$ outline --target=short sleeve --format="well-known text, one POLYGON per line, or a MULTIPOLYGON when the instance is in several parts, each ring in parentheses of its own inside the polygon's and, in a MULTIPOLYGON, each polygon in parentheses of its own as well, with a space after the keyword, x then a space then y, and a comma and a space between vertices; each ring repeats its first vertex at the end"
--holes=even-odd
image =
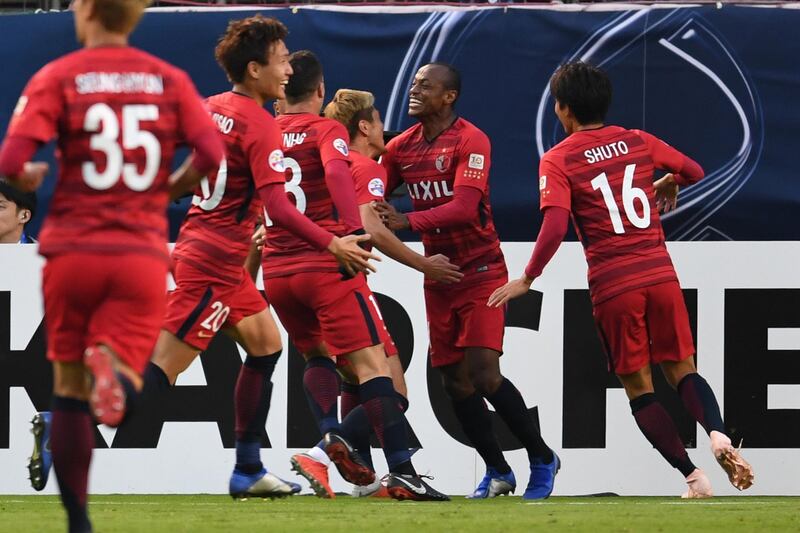
POLYGON ((651 134, 641 130, 631 130, 642 138, 647 146, 656 168, 668 171, 674 173, 680 173, 686 158, 684 154, 671 146, 657 137, 651 134))
POLYGON ((456 155, 458 159, 454 177, 454 187, 465 186, 476 188, 483 192, 487 191, 489 173, 491 161, 491 146, 488 138, 482 131, 477 130, 466 133, 456 155))
POLYGON ((48 65, 35 74, 28 83, 16 105, 8 129, 7 136, 30 138, 42 143, 47 143, 55 137, 60 116, 64 109, 64 100, 60 82, 53 71, 52 67, 48 65))
POLYGON ((540 209, 543 210, 548 207, 561 207, 571 211, 571 190, 569 181, 566 176, 562 166, 557 163, 555 158, 547 152, 541 159, 539 167, 539 181, 540 209))
POLYGON ((264 119, 258 123, 258 127, 251 130, 248 135, 248 141, 246 146, 247 158, 253 177, 256 189, 260 188, 273 183, 286 183, 285 173, 284 156, 282 149, 282 139, 280 130, 274 119, 264 110, 264 119))
POLYGON ((367 204, 373 201, 385 200, 387 177, 385 169, 380 165, 372 161, 366 161, 357 165, 353 165, 352 172, 356 187, 356 198, 359 205, 367 204))
POLYGON ((330 119, 330 123, 325 125, 324 130, 320 132, 319 139, 319 152, 323 167, 329 162, 335 160, 343 160, 350 163, 349 150, 349 136, 344 126, 330 119))
POLYGON ((210 130, 215 131, 217 130, 211 119, 203 101, 193 83, 186 73, 182 71, 178 71, 177 79, 178 91, 179 116, 178 117, 180 130, 183 134, 183 141, 190 141, 196 139, 205 134, 210 130))

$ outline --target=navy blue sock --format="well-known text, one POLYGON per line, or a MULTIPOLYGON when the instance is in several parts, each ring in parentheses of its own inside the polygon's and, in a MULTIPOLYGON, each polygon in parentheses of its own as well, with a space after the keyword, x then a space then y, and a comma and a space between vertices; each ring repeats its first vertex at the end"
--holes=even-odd
POLYGON ((677 390, 685 406, 692 416, 701 424, 708 434, 712 431, 717 431, 725 434, 725 429, 718 403, 712 390, 707 382, 703 377, 696 373, 692 373, 685 376, 677 386, 677 390))
POLYGON ((341 405, 342 425, 343 431, 350 435, 350 442, 359 455, 370 468, 374 470, 374 465, 372 459, 370 436, 372 428, 366 413, 360 404, 359 389, 359 385, 353 383, 343 382, 341 386, 341 405), (355 411, 356 411, 352 417, 348 416, 355 411))
POLYGON ((247 474, 257 474, 263 467, 260 457, 260 446, 270 405, 273 386, 271 379, 281 351, 269 355, 257 357, 248 355, 240 370, 235 389, 234 395, 236 443, 236 469, 247 474))
MULTIPOLYGON (((411 455, 408 447, 407 422, 399 404, 391 379, 387 377, 379 377, 360 384, 359 389, 361 404, 383 449, 390 472, 402 474, 417 475, 411 462, 411 455)), ((350 413, 350 417, 360 409, 356 408, 350 413)))
POLYGON ((551 450, 543 440, 530 415, 520 392, 505 376, 500 385, 494 393, 486 397, 515 436, 521 441, 527 452, 530 460, 539 459, 544 463, 549 465, 553 460, 553 455, 551 450))
POLYGON ((322 436, 328 432, 339 428, 339 424, 337 408, 337 402, 340 386, 340 378, 336 370, 336 364, 328 357, 314 357, 307 362, 303 376, 303 385, 309 407, 317 423, 322 436))
POLYGON ((467 437, 488 467, 494 468, 501 474, 507 474, 512 470, 506 461, 493 430, 491 417, 483 397, 476 392, 461 400, 452 399, 453 410, 467 437))
POLYGON ((144 371, 143 378, 144 383, 142 393, 145 396, 158 395, 156 394, 167 391, 172 387, 167 376, 159 366, 151 362, 150 361, 144 371))

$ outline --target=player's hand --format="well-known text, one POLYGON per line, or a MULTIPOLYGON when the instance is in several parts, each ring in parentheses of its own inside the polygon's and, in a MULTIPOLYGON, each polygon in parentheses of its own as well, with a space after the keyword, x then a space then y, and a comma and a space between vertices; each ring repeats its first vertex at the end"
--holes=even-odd
POLYGON ((446 284, 455 283, 459 282, 464 276, 459 267, 451 263, 447 257, 441 254, 437 254, 426 258, 425 266, 423 267, 423 271, 425 278, 438 282, 446 284))
POLYGON ((406 215, 399 212, 390 204, 384 201, 377 201, 370 204, 386 227, 394 231, 408 229, 410 229, 410 224, 406 215))
POLYGON ((510 300, 521 296, 527 293, 533 281, 534 280, 524 276, 521 278, 510 281, 503 286, 496 289, 488 299, 487 306, 492 307, 500 307, 504 305, 510 300))
POLYGON ((659 212, 666 213, 676 208, 679 187, 674 178, 674 174, 670 173, 665 175, 654 183, 654 187, 656 194, 656 206, 659 212))
POLYGON ((42 162, 28 162, 24 163, 22 172, 18 175, 14 181, 13 186, 26 193, 34 192, 39 188, 49 171, 49 167, 48 163, 42 162))
POLYGON ((266 241, 266 230, 264 225, 260 225, 256 230, 251 238, 251 242, 256 248, 259 252, 263 250, 264 245, 266 241))
POLYGON ((381 261, 380 257, 376 256, 360 247, 358 243, 367 241, 372 237, 368 234, 361 235, 350 235, 343 237, 334 237, 327 249, 336 257, 336 259, 350 276, 354 276, 360 272, 368 273, 371 271, 376 273, 376 268, 368 261, 372 260, 381 261))

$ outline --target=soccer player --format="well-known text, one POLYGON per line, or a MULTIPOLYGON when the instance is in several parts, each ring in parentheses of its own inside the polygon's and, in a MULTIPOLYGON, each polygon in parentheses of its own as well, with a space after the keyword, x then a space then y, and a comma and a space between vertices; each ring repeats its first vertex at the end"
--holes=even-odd
POLYGON ((152 360, 144 377, 149 390, 166 391, 220 330, 239 343, 247 353, 234 390, 236 429, 236 463, 229 485, 229 492, 234 498, 286 496, 301 489, 299 485, 283 481, 265 469, 260 459, 260 449, 270 405, 272 386, 271 378, 282 350, 279 332, 267 305, 243 265, 250 249, 250 237, 262 209, 259 193, 274 205, 272 211, 283 211, 304 222, 283 192, 284 172, 280 131, 274 119, 264 108, 266 100, 284 97, 284 86, 292 72, 285 43, 287 28, 277 20, 258 15, 245 19, 232 21, 216 47, 215 56, 232 84, 232 90, 209 98, 206 103, 225 141, 226 155, 216 175, 210 176, 198 187, 172 255, 177 288, 169 295, 166 318, 152 360))
POLYGON ((458 265, 464 276, 457 284, 447 285, 431 280, 425 280, 426 313, 429 325, 431 365, 440 370, 444 386, 463 429, 487 466, 486 474, 470 498, 485 498, 513 492, 516 486, 515 477, 504 457, 492 428, 490 415, 484 400, 488 400, 526 449, 530 462, 530 477, 523 498, 540 499, 550 496, 560 461, 542 439, 517 388, 500 373, 499 360, 502 353, 505 314, 503 309, 487 308, 485 299, 507 280, 507 271, 493 222, 489 198, 490 141, 483 132, 456 114, 454 107, 461 90, 460 73, 447 63, 432 63, 419 68, 409 92, 409 114, 420 122, 389 142, 383 163, 387 170, 391 190, 402 181, 407 185, 415 212, 404 216, 384 201, 374 205, 385 224, 392 230, 408 229, 421 233, 426 255, 443 254, 458 265))
MULTIPOLYGON (((349 414, 339 426, 337 404, 340 382, 332 356, 345 361, 358 383, 360 403, 384 450, 390 472, 386 486, 391 496, 400 499, 443 501, 449 498, 430 487, 413 468, 408 447, 405 416, 393 384, 383 345, 388 336, 374 298, 362 273, 342 271, 329 255, 321 252, 327 242, 300 239, 290 234, 268 209, 263 264, 264 283, 267 294, 290 337, 307 362, 303 380, 309 405, 325 438, 324 452, 316 447, 311 453, 325 454, 335 463, 345 479, 357 485, 366 485, 374 482, 374 472, 361 460, 342 436, 349 437, 360 418, 349 414)), ((338 122, 318 116, 325 93, 321 63, 312 52, 300 51, 291 55, 293 74, 286 88, 286 102, 277 120, 282 129, 287 172, 286 191, 294 197, 297 209, 320 227, 339 235, 363 233, 351 174, 347 130, 338 122)), ((311 457, 298 454, 292 458, 294 468, 310 481, 318 494, 331 496, 324 487, 315 486, 315 477, 305 470, 305 465, 320 465, 311 457)), ((368 241, 369 235, 360 235, 359 239, 368 241)))
POLYGON ((683 498, 703 498, 713 496, 710 480, 690 460, 672 419, 654 395, 650 364, 659 364, 668 382, 677 390, 687 409, 709 434, 713 453, 735 487, 742 491, 753 484, 752 468, 730 444, 712 388, 697 372, 693 358, 695 350, 683 296, 666 245, 658 211, 674 208, 679 186, 690 185, 705 176, 700 165, 649 133, 604 124, 612 93, 610 80, 602 70, 583 62, 571 62, 560 67, 549 80, 556 113, 568 137, 545 154, 540 163, 540 205, 545 217, 530 261, 523 276, 492 293, 487 305, 497 308, 526 292, 535 278, 539 276, 565 236, 570 215, 584 248, 589 268, 588 278, 595 320, 612 368, 625 388, 636 423, 649 442, 686 478, 688 489, 683 498), (653 184, 654 168, 670 172, 653 184))
MULTIPOLYGON (((411 250, 387 228, 383 224, 371 207, 371 202, 384 200, 387 182, 386 171, 375 159, 385 152, 383 124, 379 112, 374 105, 374 96, 369 92, 346 89, 338 90, 333 99, 325 108, 324 115, 341 123, 347 130, 350 140, 351 171, 355 184, 357 201, 364 229, 371 235, 370 242, 382 252, 396 260, 423 273, 427 279, 449 283, 457 282, 464 276, 442 255, 426 257, 411 250)), ((408 404, 407 388, 401 363, 397 356, 397 350, 390 337, 385 340, 385 348, 395 390, 403 397, 405 410, 408 404)), ((341 417, 345 417, 360 403, 357 385, 345 379, 342 384, 341 395, 341 417)), ((369 438, 369 424, 359 425, 365 430, 353 439, 353 444, 361 457, 372 467, 371 452, 369 438)), ((354 487, 353 496, 384 495, 384 490, 378 482, 374 487, 354 487)))
POLYGON ((29 161, 39 146, 57 136, 60 170, 52 203, 40 237, 40 251, 46 258, 43 281, 49 359, 53 362, 54 386, 49 443, 70 531, 91 531, 86 505, 88 472, 94 443, 94 422, 117 426, 125 415, 127 402, 141 389, 141 374, 152 352, 165 307, 168 264, 166 210, 169 199, 189 190, 208 172, 215 170, 223 154, 221 141, 189 77, 183 71, 128 45, 128 38, 149 2, 145 0, 76 0, 73 4, 76 35, 84 48, 51 62, 36 73, 26 87, 15 110, 0 155, 0 172, 14 185, 25 191, 35 190, 43 180, 48 165, 29 161), (176 144, 187 143, 195 149, 193 158, 175 174, 169 175, 176 144))

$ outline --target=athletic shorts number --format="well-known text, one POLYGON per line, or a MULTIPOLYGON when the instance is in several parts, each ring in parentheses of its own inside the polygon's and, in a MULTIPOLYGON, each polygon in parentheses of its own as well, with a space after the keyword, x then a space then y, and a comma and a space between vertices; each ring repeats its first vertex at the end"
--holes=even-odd
POLYGON ((215 182, 213 192, 210 189, 208 177, 203 177, 200 183, 201 191, 203 196, 194 195, 192 199, 192 204, 197 206, 206 211, 211 211, 219 205, 225 193, 227 177, 227 162, 224 157, 220 163, 215 182))
MULTIPOLYGON (((295 199, 295 204, 298 211, 302 214, 306 212, 307 202, 305 194, 301 187, 302 175, 302 170, 298 162, 294 159, 289 157, 284 157, 284 165, 287 170, 291 171, 291 179, 285 183, 285 191, 293 195, 295 199)), ((274 225, 267 213, 265 208, 265 224, 268 228, 274 225)))
POLYGON ((84 131, 97 133, 90 138, 90 149, 104 153, 106 161, 105 171, 99 172, 94 162, 88 161, 83 163, 82 170, 85 183, 92 188, 98 190, 105 190, 114 187, 121 177, 126 186, 134 191, 140 192, 148 189, 155 179, 161 163, 161 144, 152 132, 140 129, 140 121, 156 121, 159 117, 159 110, 157 105, 126 105, 122 107, 122 131, 120 136, 120 123, 114 110, 105 103, 96 103, 87 110, 84 121, 84 131), (143 172, 139 174, 136 163, 124 163, 123 149, 133 150, 143 148, 145 155, 145 162, 143 172))
POLYGON ((213 331, 214 333, 218 332, 230 313, 230 307, 224 306, 221 302, 217 301, 211 304, 212 312, 200 325, 204 328, 213 331))
MULTIPOLYGON (((623 205, 626 216, 631 223, 637 228, 643 229, 649 227, 651 221, 650 214, 650 206, 646 192, 642 189, 633 186, 633 181, 636 164, 630 164, 625 167, 622 192, 623 205), (641 217, 637 212, 633 200, 639 200, 643 207, 643 213, 641 217)), ((614 232, 618 234, 624 234, 625 230, 618 206, 615 200, 609 184, 607 175, 604 171, 590 182, 594 190, 600 190, 609 213, 614 232)))

